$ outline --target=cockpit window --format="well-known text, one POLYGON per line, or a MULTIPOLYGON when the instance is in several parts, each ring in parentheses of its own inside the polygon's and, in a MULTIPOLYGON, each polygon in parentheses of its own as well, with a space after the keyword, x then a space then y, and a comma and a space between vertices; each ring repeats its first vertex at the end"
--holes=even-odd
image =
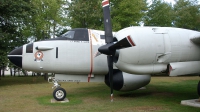
POLYGON ((89 41, 88 30, 89 29, 83 28, 75 28, 77 29, 73 29, 65 33, 59 37, 58 38, 54 38, 46 40, 46 41, 59 40, 66 40, 81 41, 89 41))
POLYGON ((69 31, 65 33, 60 37, 70 38, 68 39, 73 39, 74 37, 75 31, 69 31))
POLYGON ((105 35, 100 35, 101 40, 102 39, 105 39, 105 35))
POLYGON ((26 53, 33 53, 33 43, 26 45, 26 53))

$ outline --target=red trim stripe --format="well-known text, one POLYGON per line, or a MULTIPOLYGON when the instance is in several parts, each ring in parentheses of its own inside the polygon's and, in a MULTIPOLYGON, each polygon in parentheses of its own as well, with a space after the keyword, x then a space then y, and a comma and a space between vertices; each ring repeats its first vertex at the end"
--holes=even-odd
POLYGON ((90 53, 91 57, 90 55, 91 60, 90 67, 91 65, 90 70, 90 72, 88 76, 88 82, 90 82, 90 80, 93 70, 93 57, 92 53, 93 55, 92 42, 91 34, 90 30, 88 30, 89 34, 90 44, 90 53))
POLYGON ((131 35, 127 36, 127 38, 129 42, 132 46, 135 46, 135 44, 132 40, 130 36, 131 35))
POLYGON ((102 6, 104 7, 108 5, 109 5, 109 0, 105 0, 103 1, 102 2, 102 6))

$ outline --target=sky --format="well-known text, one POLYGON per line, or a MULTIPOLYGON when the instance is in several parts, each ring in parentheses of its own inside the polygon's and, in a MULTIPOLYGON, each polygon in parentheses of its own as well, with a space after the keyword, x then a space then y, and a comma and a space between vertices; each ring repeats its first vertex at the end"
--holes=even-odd
POLYGON ((173 0, 164 0, 173 4, 176 2, 173 0))
MULTIPOLYGON (((174 4, 176 2, 173 0, 166 0, 164 1, 170 2, 174 4)), ((67 0, 70 1, 71 3, 71 0, 67 0)), ((149 0, 149 1, 150 1, 151 0, 149 0)))
MULTIPOLYGON (((175 0, 163 0, 170 3, 175 4, 175 0)), ((149 2, 153 0, 147 0, 149 2)))
MULTIPOLYGON (((175 3, 174 0, 166 0, 164 1, 175 3)), ((67 0, 70 1, 71 3, 71 0, 67 0)))
MULTIPOLYGON (((170 3, 175 4, 175 1, 177 0, 163 0, 170 3)), ((70 1, 71 3, 71 0, 67 0, 70 1)), ((150 1, 152 0, 147 0, 150 1)), ((200 3, 200 0, 198 0, 199 1, 200 3)))
MULTIPOLYGON (((163 0, 168 2, 174 4, 175 4, 175 1, 177 0, 163 0)), ((200 3, 200 0, 197 1, 200 3)))

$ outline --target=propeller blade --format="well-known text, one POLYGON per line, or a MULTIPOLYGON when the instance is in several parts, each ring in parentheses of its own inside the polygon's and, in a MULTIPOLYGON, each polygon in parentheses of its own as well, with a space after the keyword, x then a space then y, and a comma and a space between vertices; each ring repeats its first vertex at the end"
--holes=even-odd
POLYGON ((116 51, 117 49, 121 49, 129 47, 136 46, 136 45, 133 40, 132 40, 130 36, 126 36, 128 37, 124 38, 121 40, 115 43, 109 43, 100 47, 99 47, 98 51, 101 53, 108 55, 113 55, 116 51))
POLYGON ((111 102, 113 102, 113 55, 111 56, 107 56, 107 60, 109 71, 109 78, 110 82, 111 96, 111 102))
POLYGON ((105 35, 105 39, 106 43, 112 43, 113 41, 112 27, 111 22, 110 9, 109 4, 109 0, 105 0, 103 1, 102 2, 103 11, 104 21, 104 25, 105 35))
POLYGON ((135 42, 131 39, 131 36, 126 36, 128 37, 124 38, 121 40, 117 42, 108 48, 111 50, 121 49, 129 47, 136 46, 135 42))
POLYGON ((117 49, 119 49, 135 46, 135 44, 131 37, 132 36, 127 36, 127 37, 115 43, 114 42, 112 31, 111 19, 110 12, 109 0, 103 0, 102 3, 103 10, 104 22, 105 38, 106 45, 104 45, 98 48, 98 51, 103 54, 106 54, 107 56, 107 60, 109 71, 110 88, 111 90, 111 103, 113 100, 113 63, 115 55, 117 49))
POLYGON ((110 88, 111 90, 111 102, 113 102, 113 58, 115 53, 115 49, 114 51, 108 51, 110 50, 106 47, 108 47, 113 44, 113 38, 112 29, 111 20, 110 11, 109 0, 103 0, 102 3, 103 10, 104 22, 105 37, 105 41, 107 44, 101 47, 104 47, 100 50, 100 49, 98 49, 99 51, 100 52, 103 53, 104 51, 104 50, 106 50, 105 53, 106 51, 109 54, 111 54, 107 56, 107 60, 109 71, 110 88), (101 51, 102 49, 103 51, 103 52, 102 52, 101 51))

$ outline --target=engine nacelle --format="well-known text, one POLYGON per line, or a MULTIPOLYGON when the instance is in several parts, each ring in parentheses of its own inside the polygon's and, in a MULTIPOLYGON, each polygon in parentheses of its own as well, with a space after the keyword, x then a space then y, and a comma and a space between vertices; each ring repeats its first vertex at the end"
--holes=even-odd
MULTIPOLYGON (((150 75, 138 75, 126 73, 119 70, 114 69, 113 72, 113 89, 119 91, 130 91, 138 89, 147 85, 148 84, 149 84, 151 77, 150 75)), ((109 74, 105 76, 105 81, 106 85, 110 87, 109 74)))

